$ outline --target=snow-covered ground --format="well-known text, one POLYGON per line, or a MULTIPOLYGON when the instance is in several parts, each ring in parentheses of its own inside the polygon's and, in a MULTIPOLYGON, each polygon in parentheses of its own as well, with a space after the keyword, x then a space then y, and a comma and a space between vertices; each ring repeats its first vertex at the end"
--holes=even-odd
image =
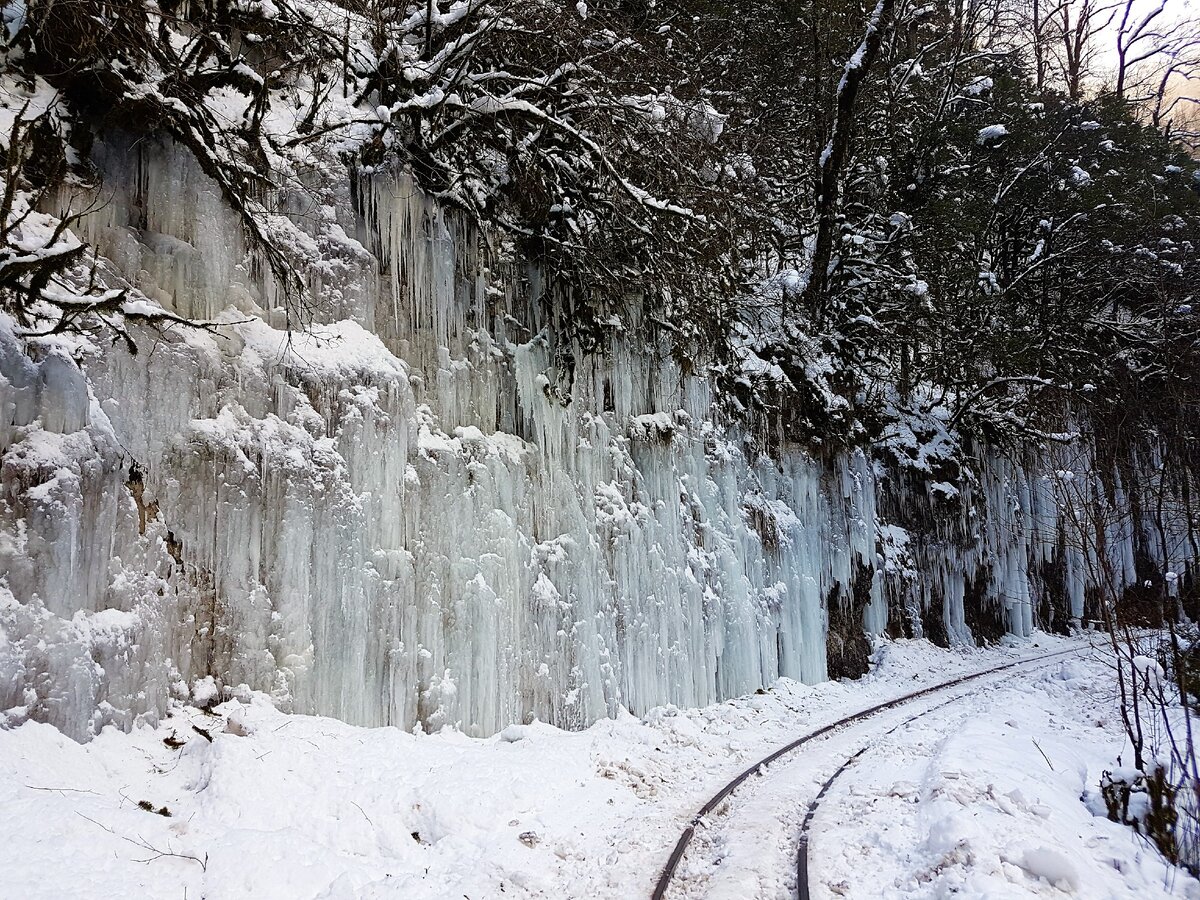
POLYGON ((570 733, 540 724, 513 726, 494 738, 476 739, 448 730, 432 736, 349 726, 333 719, 282 715, 261 696, 244 693, 209 712, 180 707, 157 729, 124 734, 110 727, 88 745, 78 745, 45 724, 27 723, 0 734, 0 898, 373 898, 646 897, 689 815, 729 777, 779 745, 821 724, 886 699, 972 671, 1075 646, 1079 655, 990 677, 954 692, 955 699, 885 737, 884 733, 912 714, 946 701, 941 695, 817 740, 752 782, 702 830, 681 871, 680 891, 690 896, 779 897, 794 889, 794 827, 825 778, 866 743, 870 749, 833 785, 811 826, 813 896, 1114 897, 1200 896, 1196 882, 1171 870, 1129 830, 1092 815, 1081 798, 1122 748, 1104 654, 1079 641, 1037 636, 1033 641, 987 650, 944 651, 918 641, 883 644, 869 676, 858 683, 801 684, 782 680, 769 691, 697 710, 660 708, 570 733))

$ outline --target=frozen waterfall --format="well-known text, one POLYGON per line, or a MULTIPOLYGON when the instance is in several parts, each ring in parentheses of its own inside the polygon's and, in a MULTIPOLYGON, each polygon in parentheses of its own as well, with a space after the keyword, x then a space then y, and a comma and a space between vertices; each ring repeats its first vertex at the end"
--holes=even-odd
MULTIPOLYGON (((1055 589, 1072 617, 1084 615, 1087 548, 1065 538, 1052 453, 1015 459, 982 450, 978 481, 946 494, 854 450, 815 457, 797 446, 765 454, 736 419, 722 413, 707 378, 684 373, 631 309, 604 352, 576 352, 573 371, 564 371, 553 349, 570 298, 542 300, 535 271, 484 252, 486 239, 423 196, 407 176, 376 175, 346 188, 336 207, 344 238, 313 277, 314 322, 293 332, 221 199, 185 153, 101 143, 95 152, 111 199, 81 223, 82 236, 138 291, 175 312, 220 323, 211 330, 144 332, 140 354, 79 337, 29 343, 0 320, 0 711, 49 721, 81 741, 105 724, 152 720, 205 676, 271 693, 280 707, 367 724, 487 733, 533 717, 574 728, 624 709, 713 703, 786 676, 811 682, 826 678, 830 617, 849 616, 850 631, 920 633, 935 622, 947 642, 973 641, 972 617, 991 616, 1009 633, 1029 634, 1055 589)), ((1105 544, 1127 582, 1134 578, 1134 528, 1114 528, 1105 544)))

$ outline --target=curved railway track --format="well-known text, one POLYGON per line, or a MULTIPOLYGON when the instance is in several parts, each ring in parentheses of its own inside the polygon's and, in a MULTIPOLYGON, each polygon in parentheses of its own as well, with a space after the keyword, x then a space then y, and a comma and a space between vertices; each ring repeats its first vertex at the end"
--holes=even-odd
MULTIPOLYGON (((772 764, 803 746, 838 729, 873 717, 883 712, 960 685, 1016 668, 1033 665, 1080 652, 1078 647, 1015 661, 936 684, 872 706, 822 726, 797 738, 754 763, 724 785, 692 816, 673 849, 652 893, 652 900, 663 900, 698 829, 705 821, 737 788, 772 764)), ((873 744, 868 743, 844 762, 823 784, 807 811, 802 825, 797 854, 798 888, 800 900, 809 900, 807 842, 809 827, 821 801, 838 777, 854 764, 873 744)), ((956 697, 933 706, 905 719, 885 732, 885 736, 921 717, 960 699, 956 697)))
MULTIPOLYGON (((811 900, 808 875, 808 837, 811 824, 822 801, 829 790, 839 777, 855 764, 859 759, 876 746, 876 741, 865 745, 843 762, 821 786, 816 796, 809 805, 802 823, 797 847, 796 864, 798 874, 797 889, 799 900, 811 900)), ((927 708, 920 712, 906 718, 881 734, 878 738, 885 738, 916 720, 956 702, 960 698, 956 697, 927 708)))

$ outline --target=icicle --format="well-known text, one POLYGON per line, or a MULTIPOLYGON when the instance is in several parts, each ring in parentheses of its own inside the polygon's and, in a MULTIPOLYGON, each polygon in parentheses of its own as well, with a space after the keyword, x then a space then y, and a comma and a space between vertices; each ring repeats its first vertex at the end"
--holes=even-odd
MULTIPOLYGON (((667 345, 646 346, 651 329, 630 309, 604 353, 574 352, 573 374, 555 368, 566 337, 555 330, 571 301, 545 286, 537 269, 485 259, 480 235, 420 192, 407 173, 371 175, 356 187, 358 221, 342 223, 376 258, 324 277, 330 301, 289 335, 268 274, 254 265, 234 220, 185 154, 142 147, 136 154, 115 144, 96 151, 114 200, 84 219, 85 237, 143 292, 180 314, 213 318, 236 306, 216 334, 184 332, 133 358, 118 347, 90 354, 82 372, 66 354, 31 358, 0 324, 0 433, 6 496, 17 499, 0 523, 0 555, 13 597, 0 596, 0 685, 37 686, 42 716, 81 740, 101 725, 152 717, 197 679, 214 673, 222 690, 246 683, 294 711, 329 714, 357 723, 492 732, 532 717, 575 728, 624 708, 708 704, 787 676, 812 682, 825 678, 827 620, 852 605, 867 633, 883 634, 893 607, 915 633, 937 618, 950 642, 972 642, 972 615, 995 616, 1012 634, 1030 634, 1041 598, 1037 574, 1065 547, 1064 580, 1071 616, 1080 617, 1095 560, 1065 533, 1047 458, 1016 462, 982 451, 976 485, 896 484, 861 451, 817 460, 795 447, 752 458, 740 427, 716 418, 710 382, 681 372, 667 345)), ((1125 578, 1132 567, 1133 530, 1110 534, 1108 549, 1125 578)), ((1167 563, 1183 571, 1182 531, 1174 531, 1167 563)))

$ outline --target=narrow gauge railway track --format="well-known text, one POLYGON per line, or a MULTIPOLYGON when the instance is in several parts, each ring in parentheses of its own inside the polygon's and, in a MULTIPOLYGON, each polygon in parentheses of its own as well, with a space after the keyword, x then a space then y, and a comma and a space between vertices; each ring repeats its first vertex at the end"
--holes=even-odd
MULTIPOLYGON (((880 703, 822 726, 786 744, 747 768, 727 783, 692 816, 673 849, 652 893, 652 900, 663 900, 698 828, 737 788, 772 764, 808 743, 848 725, 868 719, 886 711, 954 687, 1016 668, 1035 664, 1078 653, 1077 647, 1015 661, 936 684, 880 703)), ((838 777, 870 747, 869 743, 844 762, 823 785, 808 810, 803 823, 797 858, 799 877, 798 887, 801 900, 810 898, 808 883, 807 836, 810 823, 822 798, 838 777)), ((951 703, 956 697, 904 720, 884 734, 890 734, 917 718, 951 703)))
MULTIPOLYGON (((798 876, 797 885, 798 900, 811 900, 808 873, 808 838, 811 824, 822 801, 834 783, 865 754, 875 746, 875 741, 864 746, 844 761, 823 784, 808 808, 802 823, 797 849, 796 862, 798 876)), ((959 698, 957 696, 930 707, 904 719, 879 736, 885 738, 918 719, 956 702, 959 698)))

